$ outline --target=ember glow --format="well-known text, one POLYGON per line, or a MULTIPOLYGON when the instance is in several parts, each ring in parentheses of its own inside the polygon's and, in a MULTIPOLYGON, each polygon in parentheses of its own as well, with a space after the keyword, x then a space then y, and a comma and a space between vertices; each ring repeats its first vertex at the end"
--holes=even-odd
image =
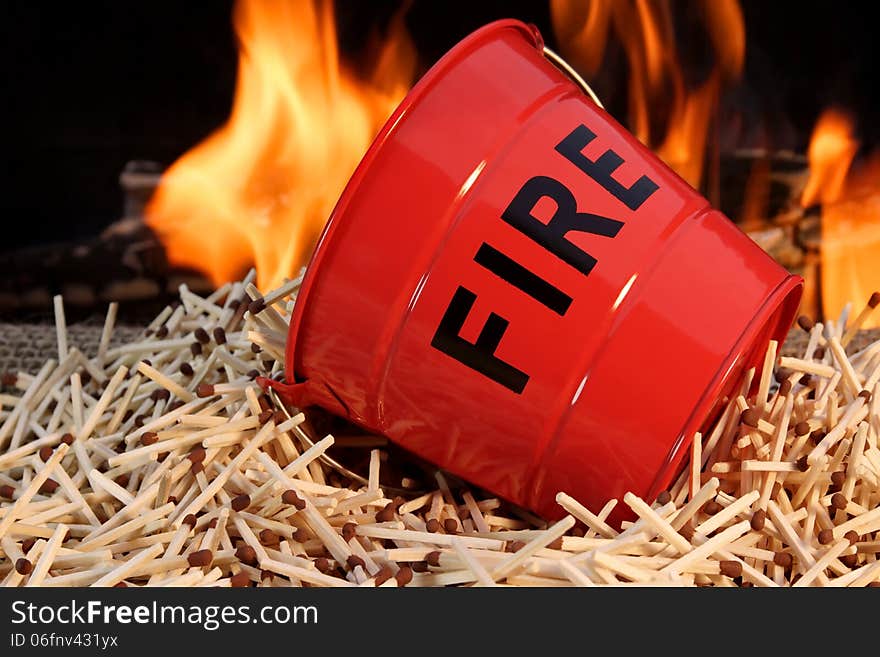
POLYGON ((625 50, 628 66, 628 128, 694 187, 699 187, 703 174, 708 136, 717 112, 721 89, 727 84, 738 79, 742 71, 745 52, 745 26, 738 0, 706 0, 695 4, 714 52, 715 66, 703 82, 694 88, 686 87, 677 49, 670 2, 651 2, 643 0, 551 0, 551 15, 562 52, 588 79, 600 71, 606 46, 611 38, 618 39, 625 50), (665 113, 657 117, 658 108, 665 113))
POLYGON ((272 289, 304 265, 342 189, 379 128, 408 91, 414 75, 415 54, 400 15, 392 22, 389 33, 367 58, 367 69, 356 74, 339 61, 332 2, 284 2, 280 0, 239 0, 234 11, 234 23, 239 42, 239 59, 235 95, 229 122, 172 164, 147 209, 147 221, 161 237, 171 264, 203 270, 216 286, 238 278, 249 266, 256 266, 260 289, 272 289))
MULTIPOLYGON (((880 266, 877 255, 880 251, 880 157, 876 156, 858 164, 853 164, 859 147, 851 118, 838 110, 828 110, 817 120, 808 151, 810 174, 801 199, 802 207, 821 204, 821 286, 823 310, 827 317, 836 317, 848 301, 865 302, 880 286, 880 266)), ((864 326, 879 326, 878 320, 874 317, 864 326)))

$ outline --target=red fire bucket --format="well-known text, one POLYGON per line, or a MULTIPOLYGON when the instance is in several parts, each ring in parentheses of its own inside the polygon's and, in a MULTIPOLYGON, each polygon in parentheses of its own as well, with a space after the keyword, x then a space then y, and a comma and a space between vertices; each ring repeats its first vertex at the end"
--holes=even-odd
POLYGON ((279 385, 283 400, 296 407, 319 405, 373 431, 481 487, 550 518, 561 515, 554 496, 563 490, 593 509, 630 491, 652 500, 676 475, 695 432, 703 429, 744 371, 759 360, 769 339, 783 339, 798 307, 802 281, 782 268, 596 104, 566 75, 543 56, 541 34, 521 22, 506 19, 477 30, 442 58, 411 91, 378 135, 341 196, 314 254, 294 309, 286 352, 287 385, 279 385))

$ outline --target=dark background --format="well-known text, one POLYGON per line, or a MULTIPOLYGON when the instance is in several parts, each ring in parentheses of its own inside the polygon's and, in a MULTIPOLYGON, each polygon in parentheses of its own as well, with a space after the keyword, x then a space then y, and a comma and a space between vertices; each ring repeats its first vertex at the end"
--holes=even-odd
MULTIPOLYGON (((2 49, 4 121, 0 210, 4 231, 3 252, 32 243, 62 241, 93 235, 120 216, 123 204, 117 178, 127 160, 150 159, 166 165, 225 121, 231 103, 236 59, 230 0, 191 2, 152 0, 148 2, 27 2, 12 0, 0 9, 4 32, 2 49)), ((834 102, 856 114, 866 150, 880 142, 880 130, 872 121, 880 104, 877 44, 867 2, 742 0, 748 40, 746 70, 739 94, 769 118, 780 146, 803 151, 818 112, 834 102)), ((406 18, 424 70, 467 32, 496 18, 513 17, 535 23, 553 45, 547 1, 482 0, 437 2, 414 0, 406 18)), ((343 51, 355 60, 370 30, 382 30, 400 4, 393 0, 365 2, 338 0, 337 17, 343 51)), ((611 56, 595 87, 614 115, 621 119, 623 70, 616 70, 611 56)), ((691 40, 685 30, 680 47, 696 61, 707 44, 691 40)), ((674 5, 684 24, 694 11, 691 2, 679 0, 674 5)))

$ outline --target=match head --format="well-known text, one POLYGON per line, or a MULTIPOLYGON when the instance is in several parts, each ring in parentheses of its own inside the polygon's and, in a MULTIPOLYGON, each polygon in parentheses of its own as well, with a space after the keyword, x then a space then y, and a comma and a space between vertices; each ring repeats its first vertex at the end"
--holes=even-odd
POLYGON ((357 524, 352 522, 348 522, 343 525, 342 530, 342 535, 343 539, 347 542, 354 538, 357 531, 357 524))
POLYGON ((282 495, 282 501, 286 504, 293 505, 298 510, 302 510, 306 508, 306 503, 294 489, 287 489, 282 495))
POLYGON ((838 492, 833 494, 831 500, 831 504, 835 509, 840 510, 844 510, 847 506, 848 503, 846 497, 842 493, 838 492))
POLYGON ((764 528, 766 520, 766 513, 763 509, 759 509, 753 513, 750 522, 751 529, 755 531, 760 531, 764 528))
POLYGON ((259 297, 255 299, 248 304, 248 310, 251 315, 256 315, 263 311, 266 307, 265 301, 263 297, 259 297))
POLYGON ((158 442, 158 434, 152 431, 148 431, 141 435, 139 441, 141 445, 146 446, 152 445, 158 442))
POLYGON ((457 533, 458 529, 458 522, 453 518, 446 518, 443 523, 443 527, 446 533, 451 534, 457 533))
POLYGON ((395 516, 395 510, 393 502, 386 504, 384 508, 376 514, 376 522, 389 522, 394 520, 395 516))
POLYGON ((70 433, 64 433, 61 438, 61 442, 69 446, 73 444, 74 440, 74 436, 70 433))
POLYGON ((365 569, 365 563, 363 559, 359 556, 355 555, 348 556, 347 563, 349 570, 354 570, 358 566, 365 569))
POLYGON ((810 424, 805 421, 801 421, 796 424, 794 428, 795 435, 799 437, 804 436, 810 433, 811 429, 810 424))
POLYGON ((0 498, 3 498, 11 500, 14 496, 15 490, 11 485, 4 485, 0 487, 0 498))
POLYGON ((278 545, 280 542, 280 537, 276 533, 271 530, 267 528, 260 531, 259 534, 259 539, 262 545, 271 546, 278 545))
POLYGON ((740 419, 743 424, 756 429, 761 418, 760 412, 756 409, 752 408, 747 408, 741 415, 740 419))
POLYGON ((384 565, 380 570, 375 576, 375 586, 380 586, 395 575, 389 565, 384 565))
POLYGON ((824 529, 819 532, 818 537, 818 542, 822 545, 827 545, 833 542, 834 538, 832 529, 824 529))
POLYGON ((656 499, 657 503, 661 505, 665 505, 669 503, 672 499, 671 494, 668 490, 662 490, 658 495, 656 499))
POLYGON ((231 508, 236 512, 244 510, 249 507, 251 503, 251 499, 249 495, 245 494, 242 494, 235 497, 231 502, 231 508))
POLYGON ((774 553, 773 563, 781 567, 786 568, 790 568, 793 562, 793 558, 791 554, 786 552, 781 551, 778 551, 774 553))
POLYGON ((206 344, 210 341, 210 337, 205 329, 200 327, 195 330, 193 335, 198 342, 202 344, 206 344))
POLYGON ((439 531, 440 527, 440 523, 438 519, 434 518, 430 518, 426 523, 426 530, 430 533, 435 533, 439 531))
POLYGON ((205 398, 210 397, 214 395, 214 386, 210 384, 202 383, 197 386, 196 392, 197 396, 201 398, 205 398))
POLYGON ((400 568, 395 576, 399 587, 404 587, 412 581, 413 577, 413 572, 411 567, 405 565, 400 567, 400 568))
POLYGON ((720 572, 724 575, 733 578, 740 577, 743 571, 741 562, 734 560, 724 560, 720 562, 720 572))
POLYGON ((19 558, 15 563, 15 569, 18 574, 22 575, 26 575, 32 572, 33 568, 33 565, 31 561, 25 558, 19 558))
POLYGON ((874 291, 868 301, 868 306, 873 309, 880 305, 880 292, 874 291))
POLYGON ((804 331, 809 333, 815 325, 815 321, 805 315, 798 316, 797 322, 798 326, 804 331))
POLYGON ((787 397, 790 393, 792 388, 792 384, 790 380, 786 379, 780 383, 778 394, 783 397, 787 397))
POLYGON ((207 549, 202 549, 188 555, 187 559, 188 563, 191 567, 202 567, 209 566, 213 561, 213 554, 211 550, 207 549))
POLYGON ((854 530, 850 530, 844 534, 844 538, 845 538, 849 541, 850 545, 854 545, 860 541, 860 537, 858 533, 854 530))
POLYGON ((226 335, 224 329, 221 327, 216 327, 213 331, 213 336, 216 344, 221 345, 226 343, 226 335))
POLYGON ((242 588, 250 586, 250 577, 245 571, 241 571, 230 578, 230 586, 233 588, 242 588))
POLYGON ((235 556, 240 562, 250 566, 256 565, 258 557, 254 548, 245 544, 236 549, 235 556))

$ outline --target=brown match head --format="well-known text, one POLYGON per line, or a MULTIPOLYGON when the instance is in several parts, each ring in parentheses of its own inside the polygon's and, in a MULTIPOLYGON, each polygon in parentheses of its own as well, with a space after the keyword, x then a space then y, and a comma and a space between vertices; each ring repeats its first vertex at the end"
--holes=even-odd
POLYGON ((197 342, 190 343, 190 350, 193 357, 196 357, 202 354, 203 350, 201 343, 197 342))
POLYGON ((167 503, 172 503, 176 505, 179 501, 177 497, 173 495, 169 495, 167 498, 167 503))
POLYGON ((838 510, 842 510, 846 509, 848 502, 846 498, 842 493, 838 492, 833 494, 831 500, 831 504, 834 508, 838 510))
POLYGON ((741 562, 734 560, 724 560, 720 562, 720 571, 722 575, 733 578, 740 577, 743 571, 741 562))
POLYGON ((796 424, 794 428, 795 435, 799 437, 809 434, 811 430, 809 422, 801 421, 796 424))
POLYGON ((265 425, 274 418, 274 411, 271 409, 266 409, 261 412, 258 417, 258 421, 261 425, 265 425))
POLYGON ((662 490, 658 495, 656 499, 657 503, 661 505, 665 505, 669 503, 672 499, 671 494, 668 490, 662 490))
POLYGON ((810 387, 814 380, 810 374, 805 374, 800 378, 799 383, 805 387, 810 387))
POLYGON ((844 534, 844 538, 845 538, 849 541, 850 545, 854 545, 860 541, 860 537, 858 533, 853 530, 849 530, 844 534))
POLYGON ((230 586, 233 588, 244 588, 250 586, 250 577, 245 571, 241 571, 230 578, 230 586))
POLYGON ((225 330, 221 327, 215 327, 212 333, 216 344, 221 345, 226 343, 226 335, 225 330))
POLYGON ((257 554, 254 548, 246 544, 237 548, 235 552, 236 558, 242 563, 253 566, 257 563, 257 554))
POLYGON ((429 566, 438 567, 440 564, 441 551, 436 550, 428 553, 425 558, 425 561, 429 566))
POLYGON ((805 315, 800 315, 797 320, 797 323, 800 328, 806 332, 810 332, 815 325, 815 321, 805 315))
POLYGON ((195 527, 198 521, 198 520, 195 514, 188 514, 182 519, 182 524, 187 525, 191 527, 195 527))
POLYGON ((304 499, 302 499, 296 491, 292 489, 287 489, 282 495, 282 500, 285 504, 292 505, 298 510, 302 510, 306 508, 306 503, 304 499))
POLYGON ((459 525, 457 520, 453 518, 448 518, 443 521, 443 527, 445 532, 449 534, 453 534, 457 533, 459 525))
POLYGON ((385 505, 383 509, 376 514, 376 521, 377 523, 394 521, 395 515, 395 510, 393 502, 385 505))
POLYGON ((9 499, 9 500, 13 499, 14 494, 16 490, 10 485, 2 485, 0 488, 0 498, 9 499))
POLYGON ((756 428, 761 418, 761 413, 756 409, 751 408, 744 410, 740 417, 741 423, 753 428, 756 428))
POLYGON ((834 538, 832 529, 824 529, 819 532, 817 537, 818 541, 821 545, 827 545, 833 542, 834 538))
POLYGON ((255 343, 251 343, 251 349, 252 353, 259 354, 262 350, 261 346, 255 343))
POLYGON ((213 561, 213 554, 211 550, 207 549, 203 549, 194 552, 188 555, 187 559, 188 563, 191 567, 202 567, 209 566, 213 561))
POLYGON ((153 401, 158 401, 162 400, 167 401, 170 397, 170 392, 166 389, 157 389, 152 392, 150 396, 153 401))
POLYGON ((247 308, 251 315, 256 315, 263 311, 266 307, 265 301, 263 297, 259 297, 253 300, 249 303, 247 308))
POLYGON ((844 484, 846 480, 846 472, 841 470, 831 473, 831 481, 834 486, 841 488, 844 484))
POLYGON ((61 438, 61 442, 69 446, 73 444, 74 440, 74 436, 70 433, 64 433, 61 438))
POLYGON ((805 454, 796 461, 796 465, 799 471, 806 472, 809 468, 808 458, 805 454))
POLYGON ((23 575, 27 575, 31 573, 33 569, 33 565, 31 561, 25 558, 19 558, 15 563, 15 569, 18 574, 23 575))
POLYGON ((261 544, 269 546, 276 545, 280 544, 280 537, 276 533, 269 529, 264 529, 259 532, 259 539, 261 544))
POLYGON ((12 387, 16 385, 18 378, 16 373, 12 372, 5 372, 2 376, 2 380, 0 382, 4 386, 12 387))
POLYGON ((194 476, 204 471, 205 467, 202 461, 191 462, 190 471, 194 476))
POLYGON ((710 500, 704 504, 703 509, 702 509, 704 513, 711 516, 716 514, 722 510, 721 504, 714 500, 710 500))
POLYGON ((26 539, 21 542, 21 548, 22 552, 26 554, 32 549, 36 542, 36 538, 32 537, 26 539))
POLYGON ((218 517, 217 519, 216 517, 211 519, 207 526, 207 527, 211 529, 215 529, 217 527, 218 523, 218 517))
POLYGON ((184 376, 188 377, 192 377, 194 374, 194 370, 192 366, 187 362, 183 362, 180 366, 179 370, 184 376))
POLYGON ((775 482, 771 489, 771 499, 776 500, 782 492, 783 488, 781 483, 775 482))
POLYGON ((242 494, 235 497, 231 502, 231 508, 235 511, 242 511, 249 507, 251 503, 251 499, 249 495, 245 494, 242 494))
POLYGON ((145 416, 142 414, 139 415, 134 418, 134 425, 139 428, 143 427, 145 420, 145 416))
POLYGON ((431 533, 437 533, 440 529, 440 524, 439 520, 435 518, 430 518, 426 523, 426 530, 431 533))
POLYGON ((547 549, 556 550, 561 550, 563 546, 563 537, 561 536, 546 545, 547 549))
POLYGON ((297 542, 302 543, 306 542, 310 539, 310 535, 308 531, 303 528, 297 528, 292 535, 292 539, 297 542))
POLYGON ((206 452, 205 448, 201 446, 197 446, 190 451, 187 457, 192 463, 200 463, 204 461, 206 457, 206 452))
POLYGON ((198 397, 203 398, 210 397, 214 395, 214 386, 210 384, 206 383, 202 383, 197 386, 196 393, 198 397))
POLYGON ((880 305, 880 292, 874 291, 868 301, 868 306, 873 309, 880 305))
POLYGON ((163 325, 158 329, 155 334, 157 338, 162 339, 168 336, 169 330, 167 326, 163 325))
POLYGON ((276 410, 274 413, 273 420, 277 426, 281 424, 288 419, 283 410, 276 410))
POLYGON ((123 473, 114 479, 114 482, 118 485, 123 488, 127 487, 130 481, 130 475, 127 473, 123 473))
POLYGON ((507 552, 515 553, 525 547, 525 542, 518 540, 513 540, 509 541, 505 541, 504 550, 507 552))
POLYGON ((255 369, 250 369, 246 374, 247 377, 251 380, 255 380, 260 374, 259 370, 255 369))
POLYGON ((39 489, 41 493, 48 494, 52 494, 56 491, 59 486, 58 482, 50 478, 43 483, 39 489))
POLYGON ((198 342, 202 344, 206 344, 210 341, 210 337, 205 329, 200 327, 194 331, 193 336, 198 342))
POLYGON ((427 561, 416 561, 411 564, 412 570, 417 573, 421 573, 428 572, 429 568, 427 561))
POLYGON ((792 384, 790 380, 786 379, 780 383, 778 394, 783 397, 787 397, 791 392, 792 388, 792 384))
POLYGON ((759 509, 753 513, 751 521, 749 523, 754 531, 758 532, 764 529, 764 523, 767 522, 767 512, 763 509, 759 509))
POLYGON ((817 346, 814 351, 813 358, 814 360, 821 361, 825 356, 826 350, 824 346, 817 346))
POLYGON ((126 582, 124 581, 120 581, 113 585, 113 588, 127 588, 128 586, 126 582))
POLYGON ((858 554, 849 554, 847 555, 842 555, 838 558, 842 564, 848 568, 852 569, 856 567, 858 562, 858 554))
POLYGON ((790 568, 793 562, 793 558, 791 554, 786 552, 781 551, 778 551, 774 553, 773 563, 781 567, 786 568, 790 568))
POLYGON ((868 588, 880 588, 880 581, 876 581, 869 582, 867 585, 868 588))
POLYGON ((359 556, 355 555, 350 555, 347 560, 347 565, 350 570, 354 570, 355 567, 360 566, 361 568, 365 568, 365 563, 363 559, 359 556))
POLYGON ((692 520, 690 518, 679 530, 679 534, 683 536, 686 540, 691 541, 695 533, 695 528, 692 520))
POLYGON ((400 567, 400 568, 395 576, 395 578, 399 587, 403 587, 410 583, 413 578, 413 572, 411 567, 404 565, 400 567))
POLYGON ((48 461, 51 457, 54 451, 52 447, 48 446, 43 446, 39 451, 39 458, 44 462, 48 461))
POLYGON ((357 524, 353 522, 348 522, 343 525, 342 530, 342 535, 343 539, 347 542, 354 538, 357 532, 357 524))
POLYGON ((859 392, 858 396, 864 399, 866 403, 871 401, 871 392, 865 389, 864 389, 859 392))
POLYGON ((375 576, 375 586, 379 586, 394 576, 394 573, 389 565, 384 565, 375 576))
POLYGON ((325 557, 318 557, 314 562, 316 569, 320 572, 326 574, 332 570, 332 566, 329 560, 325 557))
POLYGON ((146 446, 152 445, 158 442, 158 434, 152 431, 148 431, 141 435, 139 441, 141 445, 146 446))

